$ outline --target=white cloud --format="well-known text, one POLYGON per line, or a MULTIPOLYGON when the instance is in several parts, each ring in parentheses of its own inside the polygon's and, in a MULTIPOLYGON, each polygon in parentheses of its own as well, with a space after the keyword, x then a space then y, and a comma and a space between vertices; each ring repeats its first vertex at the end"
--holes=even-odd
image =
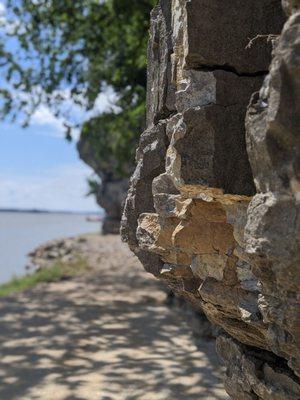
POLYGON ((51 136, 63 136, 64 132, 64 128, 62 119, 56 118, 50 110, 50 109, 43 105, 41 105, 35 112, 32 116, 31 123, 34 126, 46 127, 51 128, 52 135, 50 134, 51 136))
POLYGON ((6 8, 5 4, 1 1, 0 2, 0 26, 4 26, 6 22, 6 8))
MULTIPOLYGON (((87 112, 77 104, 72 101, 69 90, 60 91, 60 95, 64 98, 62 109, 67 110, 67 114, 69 114, 72 119, 80 123, 104 112, 117 111, 118 109, 115 105, 117 100, 117 96, 111 87, 107 87, 105 91, 99 94, 95 102, 95 105, 93 109, 87 112)), ((38 132, 49 136, 60 137, 64 137, 66 130, 64 124, 65 120, 61 117, 56 117, 52 112, 50 108, 45 105, 40 105, 33 115, 30 122, 33 127, 37 126, 41 128, 38 132)), ((75 140, 79 139, 80 129, 72 129, 72 135, 75 140)), ((82 99, 83 103, 84 99, 82 99)))
MULTIPOLYGON (((47 106, 41 104, 31 117, 30 125, 33 127, 38 127, 37 133, 48 136, 56 137, 65 138, 66 130, 64 123, 65 122, 63 118, 59 118, 55 116, 47 106)), ((80 134, 80 130, 76 128, 72 128, 72 135, 73 139, 78 140, 80 134)))
POLYGON ((41 170, 33 175, 14 174, 9 176, 0 174, 0 179, 1 183, 0 190, 0 208, 20 208, 58 210, 83 211, 100 211, 93 197, 85 197, 88 190, 86 179, 91 174, 91 170, 82 163, 77 161, 77 163, 60 165, 48 170, 41 170))
POLYGON ((4 16, 6 13, 6 7, 4 3, 0 1, 0 16, 4 16))
POLYGON ((91 116, 94 116, 107 111, 113 110, 117 111, 118 109, 115 105, 118 99, 118 97, 114 91, 111 87, 107 87, 105 91, 99 94, 95 102, 95 105, 92 111, 90 112, 91 116))

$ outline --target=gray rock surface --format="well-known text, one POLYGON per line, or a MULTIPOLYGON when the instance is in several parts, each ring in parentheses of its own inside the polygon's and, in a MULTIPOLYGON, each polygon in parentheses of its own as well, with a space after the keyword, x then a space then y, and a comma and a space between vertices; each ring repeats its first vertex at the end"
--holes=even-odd
POLYGON ((299 218, 300 204, 300 171, 299 167, 300 153, 300 10, 291 16, 285 25, 276 47, 269 73, 259 94, 253 97, 247 114, 247 134, 248 150, 256 185, 257 191, 249 206, 246 233, 247 251, 250 255, 254 272, 260 282, 260 294, 258 306, 264 321, 268 324, 267 339, 272 351, 288 360, 291 368, 300 376, 300 330, 299 326, 300 314, 300 298, 299 294, 300 274, 299 268, 300 258, 300 222, 299 218))
POLYGON ((175 89, 172 85, 171 79, 172 77, 171 65, 169 62, 171 54, 173 50, 172 46, 171 27, 171 6, 172 0, 166 0, 155 7, 151 13, 151 19, 150 34, 153 40, 149 41, 148 50, 147 89, 147 125, 149 126, 168 115, 175 110, 175 89))
POLYGON ((233 399, 299 399, 299 323, 300 235, 298 211, 300 199, 299 191, 300 77, 299 67, 300 53, 299 13, 295 1, 283 2, 284 10, 291 16, 284 26, 284 14, 279 0, 221 2, 216 0, 161 0, 153 12, 149 46, 148 101, 148 129, 142 134, 137 156, 137 168, 132 178, 122 221, 122 236, 142 262, 147 270, 166 282, 174 291, 189 300, 197 309, 202 309, 211 321, 222 330, 217 347, 227 369, 225 381, 227 390, 233 399), (269 75, 268 70, 271 59, 272 43, 275 47, 269 75), (249 48, 247 42, 257 36, 249 48))
POLYGON ((217 351, 226 364, 227 370, 225 376, 225 386, 226 390, 231 397, 237 400, 292 400, 300 398, 300 391, 299 380, 290 373, 285 361, 271 353, 246 346, 231 339, 230 337, 222 335, 217 338, 217 351))
MULTIPOLYGON (((105 211, 106 214, 103 221, 102 228, 102 234, 118 234, 120 229, 120 224, 127 191, 129 187, 129 178, 121 178, 112 172, 114 170, 113 165, 116 160, 111 160, 111 162, 107 164, 107 162, 102 162, 96 155, 92 145, 86 137, 82 136, 78 142, 77 147, 81 159, 92 168, 100 179, 100 182, 97 187, 97 192, 96 196, 97 202, 105 211)), ((130 165, 128 165, 128 170, 130 171, 134 168, 130 165)))
POLYGON ((219 67, 232 69, 241 74, 246 73, 254 74, 267 71, 270 61, 271 44, 262 40, 250 49, 246 49, 248 42, 257 35, 279 34, 283 18, 280 1, 268 0, 255 0, 243 2, 239 0, 224 1, 214 0, 196 0, 188 1, 182 0, 181 3, 187 15, 187 24, 186 60, 188 68, 197 68, 202 65, 214 68, 219 67))
POLYGON ((282 5, 284 10, 288 16, 290 16, 300 8, 300 1, 298 0, 282 0, 282 5))

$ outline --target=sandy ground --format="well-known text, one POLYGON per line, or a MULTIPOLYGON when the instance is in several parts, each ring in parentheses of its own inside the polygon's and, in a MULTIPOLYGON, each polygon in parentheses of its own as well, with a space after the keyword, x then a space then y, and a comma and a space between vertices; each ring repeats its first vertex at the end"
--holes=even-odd
POLYGON ((165 291, 157 281, 145 272, 117 236, 91 237, 85 244, 85 250, 89 256, 89 262, 96 267, 94 271, 74 279, 40 286, 33 290, 0 300, 0 400, 8 400, 158 400, 229 399, 222 388, 213 341, 195 340, 180 308, 167 307, 165 291))

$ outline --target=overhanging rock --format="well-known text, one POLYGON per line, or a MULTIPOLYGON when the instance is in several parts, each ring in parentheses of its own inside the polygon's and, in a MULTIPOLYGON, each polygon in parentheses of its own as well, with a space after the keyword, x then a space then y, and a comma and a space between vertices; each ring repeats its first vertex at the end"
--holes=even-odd
POLYGON ((152 12, 148 59, 147 130, 142 134, 137 156, 137 167, 131 181, 121 228, 122 237, 141 260, 147 270, 166 282, 175 290, 203 310, 211 321, 223 329, 224 335, 218 338, 218 350, 227 367, 226 387, 233 399, 300 399, 299 372, 299 284, 299 208, 300 62, 300 15, 297 11, 298 2, 284 2, 284 7, 291 16, 283 28, 284 18, 280 0, 256 0, 252 2, 208 0, 162 0, 152 12), (269 75, 272 45, 275 49, 269 75), (257 35, 249 49, 246 44, 257 35))

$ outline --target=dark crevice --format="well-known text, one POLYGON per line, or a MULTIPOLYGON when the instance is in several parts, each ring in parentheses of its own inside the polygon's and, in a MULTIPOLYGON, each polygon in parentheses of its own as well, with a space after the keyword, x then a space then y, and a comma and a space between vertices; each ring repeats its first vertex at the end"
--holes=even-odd
POLYGON ((156 125, 161 121, 166 120, 172 117, 178 113, 177 111, 172 111, 169 110, 165 111, 161 111, 157 113, 154 117, 154 122, 153 120, 154 125, 156 125))
POLYGON ((198 71, 213 72, 219 70, 227 72, 231 72, 240 77, 256 77, 263 76, 267 75, 269 71, 268 70, 252 72, 238 72, 233 66, 225 65, 208 65, 202 64, 198 66, 193 68, 194 69, 198 71))
POLYGON ((242 102, 240 103, 233 103, 223 104, 219 103, 209 102, 210 103, 202 104, 204 105, 193 107, 195 108, 199 107, 202 108, 210 106, 216 106, 224 108, 232 107, 236 106, 240 106, 240 108, 243 104, 242 102))

